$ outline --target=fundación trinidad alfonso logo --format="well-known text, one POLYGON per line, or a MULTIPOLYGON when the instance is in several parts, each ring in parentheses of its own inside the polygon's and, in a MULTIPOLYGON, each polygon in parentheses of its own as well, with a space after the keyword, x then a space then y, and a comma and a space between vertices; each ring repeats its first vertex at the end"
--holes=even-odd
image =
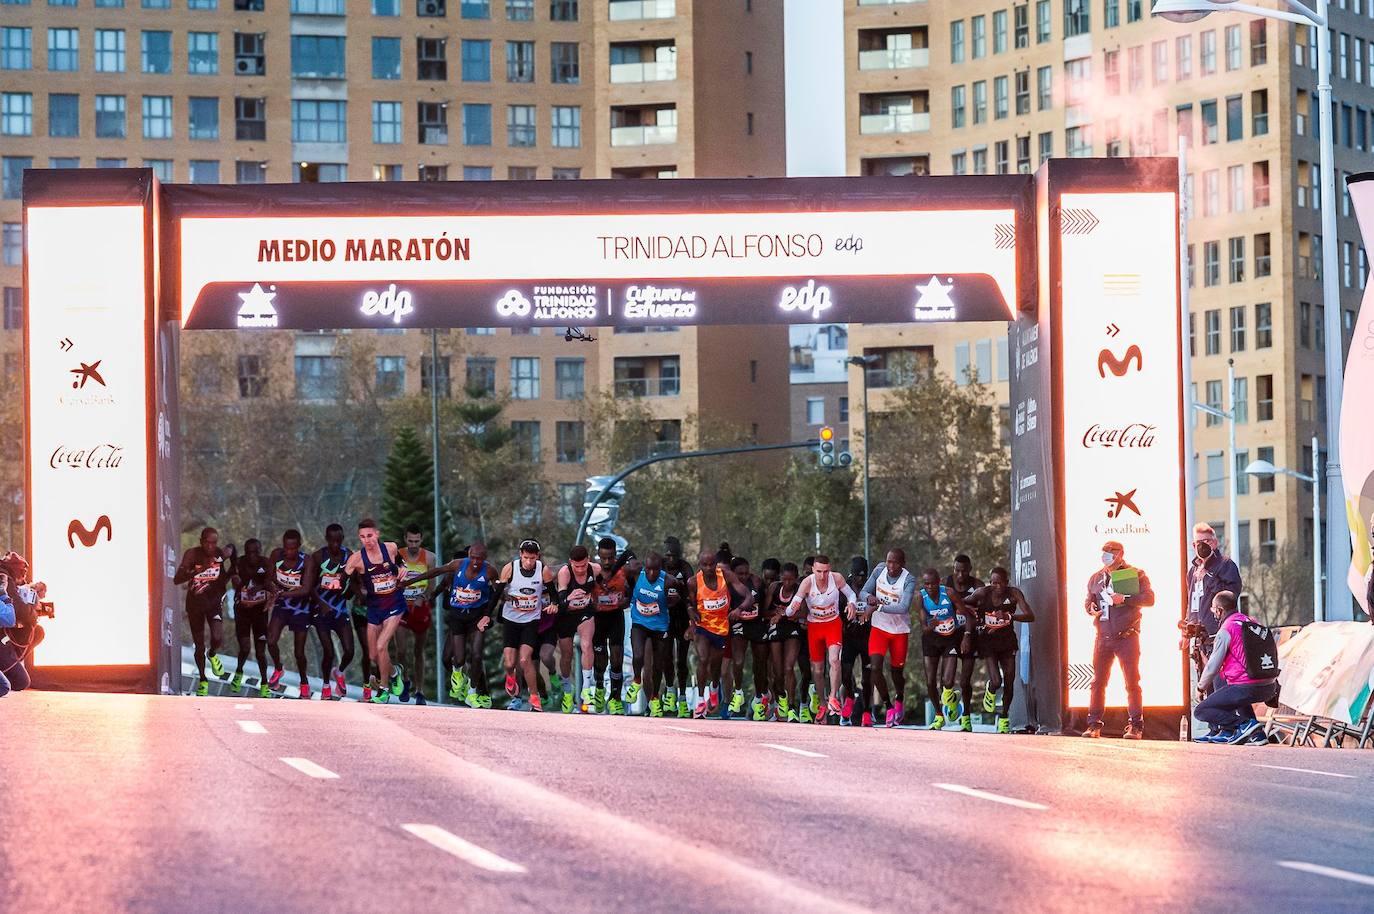
POLYGON ((516 289, 510 289, 495 304, 497 314, 503 317, 515 315, 523 316, 529 314, 531 307, 531 302, 523 293, 516 289))
POLYGON ((250 291, 237 293, 242 302, 237 314, 237 326, 243 328, 276 328, 278 324, 278 314, 273 302, 276 292, 276 285, 270 285, 268 290, 264 290, 260 283, 254 283, 250 291))

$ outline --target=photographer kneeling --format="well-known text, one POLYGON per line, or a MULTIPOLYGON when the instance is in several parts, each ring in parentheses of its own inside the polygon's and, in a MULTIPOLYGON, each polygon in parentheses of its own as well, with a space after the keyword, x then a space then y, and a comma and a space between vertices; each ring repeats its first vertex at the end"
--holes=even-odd
POLYGON ((1194 716, 1209 725, 1210 733, 1197 739, 1201 742, 1221 742, 1237 744, 1268 742, 1262 726, 1253 713, 1252 704, 1271 702, 1279 694, 1277 652, 1272 634, 1267 627, 1237 611, 1236 594, 1223 590, 1214 596, 1210 609, 1219 623, 1212 651, 1197 684, 1200 703, 1194 708, 1194 716))
POLYGON ((12 691, 27 689, 31 682, 27 670, 23 664, 22 655, 8 638, 9 630, 16 629, 19 624, 18 615, 9 595, 9 576, 0 571, 0 698, 12 691))

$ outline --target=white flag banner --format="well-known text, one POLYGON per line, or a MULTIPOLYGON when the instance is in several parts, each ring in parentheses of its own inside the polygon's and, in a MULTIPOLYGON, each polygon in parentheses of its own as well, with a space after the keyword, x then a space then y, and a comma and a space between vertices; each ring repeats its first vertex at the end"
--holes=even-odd
POLYGON ((1360 720, 1371 693, 1371 677, 1374 673, 1374 625, 1362 622, 1324 622, 1310 624, 1279 646, 1280 663, 1281 703, 1301 714, 1318 716, 1353 725, 1360 720))

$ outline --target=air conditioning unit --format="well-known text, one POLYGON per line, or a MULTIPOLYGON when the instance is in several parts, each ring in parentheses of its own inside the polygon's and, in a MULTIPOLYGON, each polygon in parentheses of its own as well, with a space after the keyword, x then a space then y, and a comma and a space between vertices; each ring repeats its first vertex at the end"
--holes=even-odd
POLYGON ((445 0, 419 0, 417 7, 417 15, 424 17, 442 17, 446 16, 446 4, 445 0))
POLYGON ((235 56, 234 70, 237 75, 254 75, 262 73, 263 65, 262 58, 257 56, 248 55, 235 56))

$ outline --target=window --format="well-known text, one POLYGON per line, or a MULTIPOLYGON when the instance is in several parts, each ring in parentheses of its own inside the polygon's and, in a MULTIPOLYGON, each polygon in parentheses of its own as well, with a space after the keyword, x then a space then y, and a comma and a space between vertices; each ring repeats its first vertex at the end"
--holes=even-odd
POLYGON ((1268 206, 1270 201, 1269 178, 1270 171, 1268 160, 1260 162, 1255 162, 1252 167, 1253 205, 1257 208, 1268 206))
POLYGON ((1113 28, 1119 26, 1120 22, 1120 0, 1104 0, 1104 28, 1113 28))
POLYGON ((444 398, 451 398, 450 360, 449 356, 440 356, 438 362, 438 378, 434 376, 434 361, 430 355, 422 355, 420 360, 421 372, 421 392, 429 394, 433 389, 437 381, 437 393, 444 398))
POLYGON ((1258 421, 1270 421, 1274 418, 1273 401, 1273 375, 1257 375, 1256 380, 1257 384, 1256 401, 1258 421))
POLYGON ((1126 0, 1127 6, 1127 19, 1128 23, 1140 21, 1143 15, 1142 6, 1142 0, 1126 0))
MULTIPOLYGON (((1261 493, 1271 493, 1275 491, 1275 474, 1257 476, 1257 491, 1261 493)), ((1275 448, 1270 447, 1259 447, 1256 452, 1258 460, 1274 463, 1275 448)), ((1261 522, 1261 529, 1264 523, 1261 522)))
POLYGON ((167 31, 143 31, 141 35, 142 63, 142 72, 153 74, 166 74, 171 72, 171 33, 167 31))
POLYGON ((535 66, 533 41, 506 41, 506 67, 507 81, 515 83, 533 83, 535 66))
MULTIPOLYGON (((1272 564, 1277 560, 1277 527, 1276 520, 1272 518, 1260 518, 1259 523, 1259 557, 1261 563, 1272 564)), ((1267 479, 1270 487, 1267 491, 1272 491, 1273 477, 1261 477, 1262 480, 1267 479)), ((1260 491, 1266 491, 1261 481, 1260 491)))
POLYGON ((338 357, 326 356, 307 356, 297 355, 294 359, 296 390, 296 397, 306 400, 326 400, 338 398, 343 390, 342 360, 338 357))
MULTIPOLYGON (((448 169, 447 165, 420 165, 418 171, 418 180, 422 182, 440 182, 448 180, 448 169)), ((481 332, 480 330, 469 331, 475 333, 481 332)))
POLYGON ((461 44, 461 77, 463 81, 482 82, 489 82, 491 77, 490 72, 490 41, 482 40, 462 39, 461 44))
POLYGON ((1226 70, 1231 71, 1240 69, 1242 65, 1242 28, 1239 24, 1225 27, 1225 34, 1226 70))
POLYGON ((539 421, 518 420, 510 422, 511 437, 518 459, 530 462, 538 462, 540 458, 540 425, 539 421))
POLYGON ((3 329, 8 330, 21 330, 23 325, 22 289, 15 287, 5 287, 3 291, 3 329))
POLYGON ((401 78, 401 60, 400 39, 395 37, 372 37, 371 42, 372 66, 372 75, 373 79, 396 80, 401 78))
POLYGON ((1090 125, 1069 128, 1065 131, 1066 139, 1066 155, 1070 157, 1091 157, 1093 152, 1092 138, 1090 125))
POLYGON ((1017 116, 1029 114, 1031 109, 1030 96, 1030 74, 1029 69, 1015 72, 1015 107, 1017 116))
POLYGON ((218 5, 218 0, 188 0, 188 9, 193 10, 204 10, 208 11, 217 9, 218 5))
POLYGON ((963 20, 955 20, 950 23, 951 34, 950 41, 952 63, 962 63, 965 58, 965 24, 963 20))
POLYGON ((1215 74, 1216 70, 1216 57, 1217 53, 1216 42, 1216 34, 1214 30, 1208 30, 1201 33, 1201 52, 1200 75, 1205 76, 1215 74))
MULTIPOLYGON (((1206 498, 1222 498, 1226 496, 1226 477, 1224 455, 1219 452, 1213 452, 1206 455, 1206 498)), ((1209 425, 1219 422, 1214 416, 1208 415, 1206 420, 1209 425)), ((1208 382, 1217 384, 1221 382, 1208 382)))
POLYGON ((171 182, 173 179, 173 161, 170 159, 144 159, 142 163, 144 167, 148 168, 152 171, 159 181, 166 182, 171 182))
POLYGON ((539 389, 539 366, 540 360, 536 357, 512 357, 510 361, 510 373, 511 395, 513 399, 538 399, 540 394, 539 389))
POLYGON ((1219 141, 1217 105, 1215 100, 1201 101, 1200 108, 1202 131, 1200 139, 1201 145, 1215 144, 1219 141))
POLYGON ((1298 315, 1299 321, 1299 341, 1302 348, 1311 348, 1311 305, 1307 302, 1300 302, 1298 315))
POLYGON ((419 143, 427 145, 448 145, 447 124, 447 104, 436 102, 418 102, 417 107, 418 139, 419 143))
POLYGON ((529 105, 508 105, 507 109, 508 115, 507 119, 508 147, 533 147, 536 143, 535 106, 529 105))
POLYGON ((237 140, 264 140, 266 132, 265 125, 265 99, 259 98, 235 97, 235 136, 237 140))
POLYGON ((977 81, 972 84, 973 94, 973 124, 983 124, 987 119, 987 86, 986 81, 977 81))
POLYGON ((981 15, 972 17, 971 21, 972 41, 972 59, 978 59, 985 57, 987 52, 986 17, 981 15))
MULTIPOLYGON (((1251 92, 1252 136, 1259 136, 1268 135, 1268 100, 1267 89, 1261 89, 1251 92)), ((1228 131, 1229 129, 1229 99, 1228 101, 1228 131)), ((1237 109, 1239 109, 1239 99, 1237 99, 1237 109)))
POLYGON ((127 133, 126 102, 124 95, 97 95, 95 100, 96 120, 96 137, 101 138, 124 138, 127 133))
POLYGON ((1237 213, 1245 210, 1245 201, 1244 166, 1230 166, 1227 170, 1228 202, 1228 208, 1230 212, 1237 213))
POLYGON ((290 11, 293 14, 318 15, 333 15, 340 16, 345 15, 345 0, 291 0, 290 11))
POLYGON ((1270 303, 1260 303, 1255 306, 1256 317, 1255 338, 1256 349, 1266 349, 1272 347, 1272 307, 1270 303))
MULTIPOLYGON (((26 70, 32 68, 32 28, 5 27, 0 29, 0 69, 13 70, 26 70)), ((75 40, 77 33, 75 29, 49 29, 49 70, 64 69, 76 69, 75 52, 71 56, 71 67, 54 67, 53 62, 53 33, 59 31, 67 34, 69 40, 75 40)))
POLYGON ((533 10, 534 0, 505 0, 506 18, 510 21, 531 21, 533 17, 533 10))
MULTIPOLYGON (((465 389, 472 395, 494 395, 496 388, 495 384, 496 360, 491 358, 467 358, 465 369, 465 389)), ((492 328, 473 328, 479 330, 492 328)))
POLYGON ((1190 79, 1192 75, 1192 38, 1189 34, 1175 38, 1175 81, 1184 81, 1190 79))
POLYGON ((490 18, 490 5, 489 0, 462 0, 460 7, 460 16, 464 19, 468 19, 485 20, 490 18))
POLYGON ((579 45, 574 42, 550 42, 551 82, 558 84, 575 84, 580 82, 579 55, 579 45))
POLYGON ((1029 8, 1028 3, 1021 3, 1013 7, 1014 23, 1014 44, 1017 49, 1023 49, 1029 47, 1029 8))
POLYGON ((1128 90, 1134 94, 1143 90, 1145 82, 1144 46, 1134 46, 1127 49, 1128 83, 1128 90))
POLYGON ((1220 324, 1220 310, 1216 309, 1204 311, 1204 331, 1205 355, 1215 355, 1220 353, 1220 324))
POLYGON ((1065 38, 1089 33, 1090 27, 1089 0, 1064 0, 1065 20, 1065 38))
POLYGON ((172 135, 172 100, 170 96, 142 96, 142 133, 144 139, 170 139, 172 135))
POLYGON ((266 183, 266 163, 254 161, 237 161, 236 166, 236 183, 243 184, 261 184, 266 183))
POLYGON ((560 148, 575 148, 580 147, 580 106, 553 106, 551 110, 552 114, 552 146, 560 148))
POLYGON ((491 104, 464 103, 462 107, 462 126, 465 145, 492 145, 491 104))
POLYGON ((582 421, 557 421, 556 426, 556 463, 581 463, 585 461, 585 427, 582 421))
POLYGON ((234 74, 240 76, 265 75, 265 35, 261 33, 248 33, 234 32, 234 74))
POLYGON ((993 54, 1000 54, 1005 53, 1007 49, 1007 15, 1006 10, 998 10, 993 13, 993 54))
POLYGON ((22 240, 23 236, 22 223, 12 222, 5 222, 0 230, 0 236, 3 242, 3 263, 8 266, 19 266, 22 262, 22 240))
POLYGON ((219 73, 218 42, 218 32, 189 32, 187 37, 188 55, 188 73, 194 75, 213 75, 219 73))
POLYGON ((346 127, 346 102, 334 101, 296 100, 292 99, 292 138, 294 142, 345 142, 347 138, 346 127))
POLYGON ((1204 287, 1210 287, 1218 285, 1220 281, 1219 248, 1219 242, 1211 241, 1203 243, 1204 255, 1204 287))
POLYGON ((561 400, 579 400, 584 397, 585 387, 585 360, 560 358, 555 361, 555 398, 561 400))
POLYGON ((79 135, 79 96, 75 94, 63 94, 53 93, 48 96, 48 131, 50 137, 74 137, 79 135))
POLYGON ((374 388, 376 396, 380 398, 395 398, 404 395, 405 379, 405 358, 400 356, 376 356, 375 361, 375 381, 374 388))
POLYGON ((95 71, 100 72, 125 72, 125 34, 123 30, 97 29, 95 33, 95 71))
POLYGON ((1226 99, 1226 130, 1228 142, 1243 139, 1243 112, 1241 96, 1231 96, 1226 99))
POLYGON ((421 80, 430 80, 443 81, 447 79, 446 51, 446 39, 440 38, 417 38, 417 78, 421 80))
POLYGON ((219 99, 215 97, 189 97, 188 102, 189 119, 188 135, 191 140, 215 140, 219 138, 219 99))
MULTIPOLYGON (((493 169, 489 166, 463 166, 463 181, 488 181, 493 180, 493 169)), ((538 328, 533 328, 534 332, 537 332, 538 328)))
MULTIPOLYGON (((79 67, 79 31, 73 28, 49 28, 48 33, 48 70, 53 71, 77 71, 79 67)), ((27 40, 30 29, 6 29, 5 33, 16 32, 23 32, 27 40)), ((25 41, 24 60, 30 60, 31 54, 25 41)), ((27 64, 22 69, 29 68, 27 64)))
POLYGON ((808 425, 815 426, 825 425, 825 402, 823 397, 806 397, 806 420, 808 425))
POLYGON ((550 9, 550 17, 551 21, 573 22, 578 21, 578 0, 551 0, 550 9))
POLYGON ((1082 104, 1087 101, 1087 97, 1090 89, 1091 69, 1091 58, 1077 58, 1065 62, 1065 106, 1072 106, 1082 104))
POLYGON ((1262 18, 1256 17, 1250 21, 1251 66, 1261 66, 1267 64, 1267 22, 1262 18))
POLYGON ((401 103, 390 101, 373 101, 372 106, 372 139, 375 144, 397 144, 401 143, 402 123, 401 103))
POLYGON ((340 36, 314 35, 292 35, 291 40, 292 77, 322 78, 341 78, 345 77, 344 38, 340 36))
POLYGON ((1202 216, 1207 217, 1220 215, 1220 178, 1219 171, 1215 169, 1203 171, 1203 197, 1202 216))
POLYGON ((1009 80, 1007 76, 999 76, 994 79, 994 119, 1006 119, 1009 114, 1009 80))
POLYGON ((967 173, 967 153, 963 151, 959 151, 951 154, 951 173, 954 175, 963 175, 967 173))
POLYGON ((442 18, 447 16, 446 0, 416 0, 416 16, 424 18, 442 18))
POLYGON ((962 85, 956 85, 951 88, 951 115, 953 128, 962 128, 966 122, 966 87, 962 85))
POLYGON ((1235 379, 1233 410, 1234 408, 1235 423, 1242 424, 1248 423, 1248 378, 1241 377, 1235 379))
POLYGON ((1245 275, 1245 236, 1239 236, 1228 239, 1229 269, 1229 282, 1234 283, 1244 282, 1245 275))
POLYGON ((1037 110, 1042 111, 1052 109, 1052 67, 1046 66, 1037 69, 1037 110))
POLYGON ((33 119, 32 93, 20 93, 6 92, 0 95, 0 134, 11 136, 32 136, 33 119))
POLYGON ((1030 139, 1030 134, 1016 137, 1017 172, 1023 174, 1029 174, 1031 170, 1030 139))
POLYGON ((1045 43, 1051 40, 1051 9, 1050 0, 1036 0, 1036 37, 1037 43, 1045 43))
POLYGON ((239 355, 237 359, 237 376, 239 395, 241 399, 247 399, 260 397, 264 395, 267 387, 267 377, 263 367, 261 358, 257 355, 239 355))
POLYGON ((1038 156, 1039 164, 1042 164, 1053 156, 1053 132, 1048 131, 1038 134, 1038 156))
POLYGON ((1232 353, 1244 351, 1246 347, 1246 306, 1232 306, 1230 310, 1230 349, 1232 353))

